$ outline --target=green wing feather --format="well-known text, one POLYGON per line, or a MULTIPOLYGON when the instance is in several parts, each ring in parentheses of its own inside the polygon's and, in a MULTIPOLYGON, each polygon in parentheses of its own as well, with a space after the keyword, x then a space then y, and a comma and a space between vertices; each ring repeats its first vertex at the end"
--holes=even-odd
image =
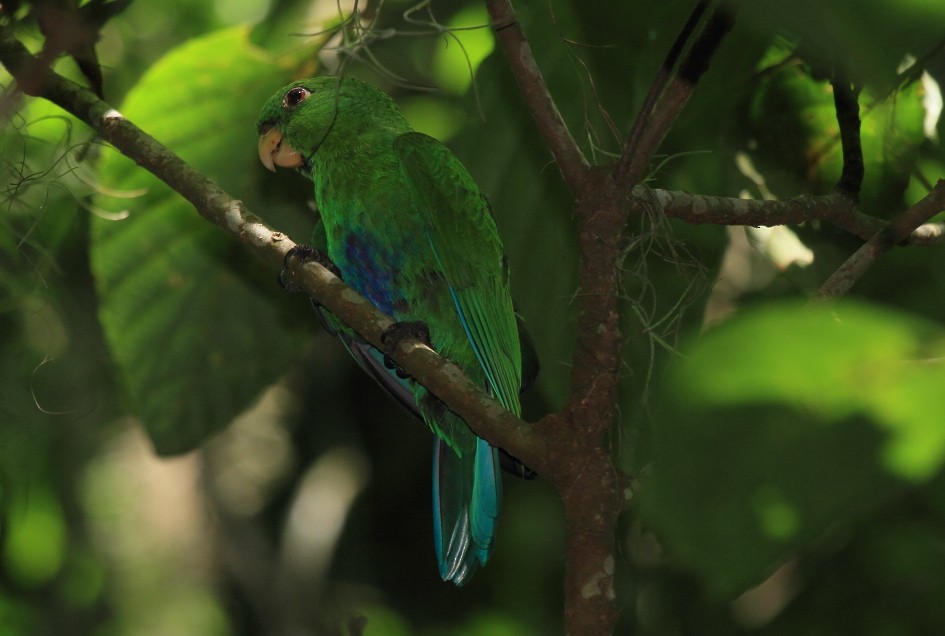
POLYGON ((407 182, 419 204, 417 212, 422 216, 426 235, 451 292, 466 333, 489 383, 490 392, 508 409, 518 415, 520 410, 518 395, 521 383, 521 352, 515 315, 510 296, 503 249, 491 210, 464 166, 442 143, 420 132, 400 135, 394 144, 407 182))
MULTIPOLYGON (((521 382, 521 352, 515 315, 511 300, 503 251, 495 223, 487 204, 465 168, 448 149, 435 139, 419 133, 407 133, 397 138, 394 147, 424 233, 448 288, 467 339, 486 378, 487 388, 506 408, 516 414, 520 413, 518 394, 521 382)), ((497 451, 463 427, 465 434, 459 436, 476 440, 472 453, 461 443, 454 447, 461 455, 452 453, 441 440, 436 443, 434 470, 434 531, 441 576, 460 585, 464 584, 478 564, 485 564, 492 550, 501 499, 501 488, 497 451)))

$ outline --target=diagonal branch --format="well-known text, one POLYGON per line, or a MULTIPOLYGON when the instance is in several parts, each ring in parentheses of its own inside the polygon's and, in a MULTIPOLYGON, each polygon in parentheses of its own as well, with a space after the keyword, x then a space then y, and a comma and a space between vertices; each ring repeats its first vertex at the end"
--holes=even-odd
MULTIPOLYGON (((644 171, 693 93, 696 85, 707 69, 712 58, 725 37, 734 25, 734 17, 727 11, 718 7, 709 17, 703 30, 686 55, 676 74, 663 90, 657 102, 651 106, 645 105, 637 119, 634 128, 614 169, 613 175, 616 181, 630 187, 637 184, 642 179, 644 171)), ((705 9, 704 3, 700 2, 679 36, 656 79, 652 91, 665 81, 666 65, 675 63, 675 58, 682 47, 680 42, 689 37, 696 21, 705 9)))
POLYGON ((623 155, 619 161, 616 169, 619 174, 625 170, 629 170, 629 166, 624 166, 625 163, 630 162, 651 117, 657 101, 665 88, 667 82, 680 57, 685 46, 689 39, 693 34, 708 7, 708 0, 701 0, 693 10, 674 42, 651 84, 638 113, 628 138, 624 146, 623 155))
POLYGON ((532 52, 530 45, 520 25, 509 0, 486 0, 485 4, 490 15, 494 31, 502 47, 510 67, 525 100, 528 110, 532 115, 545 142, 549 148, 564 179, 573 193, 581 189, 589 164, 571 134, 549 91, 532 52))
MULTIPOLYGON (((198 172, 87 89, 58 75, 39 63, 20 42, 4 31, 0 33, 0 61, 28 94, 46 99, 69 112, 92 128, 106 141, 171 187, 191 203, 199 214, 233 236, 250 252, 273 267, 281 267, 288 251, 296 245, 288 236, 272 229, 209 179, 198 172)), ((549 472, 540 427, 527 424, 507 411, 467 377, 461 369, 415 339, 404 337, 392 357, 405 371, 430 390, 482 437, 512 454, 540 473, 549 472)), ((327 308, 372 345, 382 349, 381 335, 394 321, 326 269, 315 263, 290 266, 286 277, 327 308)))
POLYGON ((930 193, 924 198, 892 220, 888 226, 876 234, 862 246, 827 279, 817 292, 817 297, 826 299, 842 296, 850 289, 881 256, 908 237, 915 230, 945 208, 945 180, 939 180, 930 193))

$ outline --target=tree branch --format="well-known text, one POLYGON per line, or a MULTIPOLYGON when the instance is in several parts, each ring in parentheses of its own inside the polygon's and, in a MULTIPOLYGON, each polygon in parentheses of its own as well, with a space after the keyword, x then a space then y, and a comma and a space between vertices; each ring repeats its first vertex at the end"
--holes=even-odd
POLYGON ((620 327, 619 267, 628 217, 636 208, 616 186, 607 167, 598 167, 590 172, 575 201, 574 216, 577 227, 579 255, 578 279, 579 283, 577 325, 568 401, 560 417, 551 416, 548 428, 549 446, 556 455, 554 482, 564 505, 567 530, 565 594, 565 612, 567 633, 573 636, 593 636, 612 633, 617 620, 614 585, 615 553, 615 530, 624 486, 618 470, 614 467, 608 433, 619 421, 619 392, 623 339, 620 327))
MULTIPOLYGON (((272 229, 209 179, 198 172, 87 89, 51 71, 40 64, 19 41, 4 31, 0 34, 0 61, 28 94, 46 99, 72 114, 95 130, 100 137, 160 179, 190 202, 199 214, 231 235, 249 251, 272 267, 281 267, 288 251, 296 245, 288 236, 272 229)), ((477 434, 507 451, 541 474, 548 471, 547 456, 539 426, 530 425, 516 417, 487 395, 454 364, 415 339, 403 338, 392 357, 409 374, 426 387, 462 418, 477 434)), ((291 261, 287 277, 370 343, 382 350, 381 335, 394 321, 321 265, 310 262, 300 265, 291 261)))
POLYGON ((708 0, 701 0, 692 11, 687 21, 678 35, 651 84, 638 113, 624 147, 624 151, 616 166, 616 172, 619 176, 629 169, 628 163, 632 161, 634 150, 639 144, 644 131, 651 117, 657 101, 664 90, 667 82, 681 55, 685 46, 708 7, 708 0))
POLYGON ((624 193, 616 190, 608 168, 591 169, 571 136, 545 84, 509 0, 485 0, 495 30, 526 103, 574 196, 574 213, 579 245, 579 296, 577 335, 573 357, 570 397, 563 412, 545 417, 543 434, 550 454, 553 472, 544 474, 553 482, 563 502, 567 531, 565 587, 565 630, 573 636, 594 636, 612 633, 617 617, 613 583, 615 563, 615 528, 620 505, 621 482, 614 466, 605 432, 616 423, 621 345, 617 285, 622 232, 631 208, 624 193))
MULTIPOLYGON (((803 196, 785 200, 746 199, 692 194, 684 192, 653 189, 637 186, 633 191, 633 197, 657 208, 666 216, 694 224, 762 226, 792 225, 813 221, 823 221, 866 241, 888 226, 887 222, 860 212, 847 196, 838 193, 821 196, 803 196)), ((936 223, 925 223, 914 229, 898 243, 905 245, 928 246, 942 244, 945 240, 945 225, 936 223)))
POLYGON ((549 91, 532 52, 530 45, 520 25, 509 0, 486 0, 485 4, 492 20, 493 29, 502 47, 512 72, 522 93, 529 111, 532 115, 545 142, 552 154, 565 182, 574 193, 580 189, 589 166, 587 161, 571 134, 549 91))
POLYGON ((842 172, 836 187, 837 191, 857 201, 864 176, 864 165, 860 135, 861 123, 859 115, 858 92, 839 71, 835 71, 831 81, 833 92, 836 115, 840 131, 843 162, 842 172))
POLYGON ((842 296, 851 288, 879 258, 894 246, 899 244, 933 216, 945 209, 945 180, 939 180, 930 193, 924 198, 892 220, 889 225, 875 235, 862 246, 827 279, 817 292, 817 297, 824 299, 842 296))
MULTIPOLYGON (((734 18, 724 9, 716 8, 708 19, 705 27, 682 62, 676 75, 663 90, 656 104, 650 107, 646 103, 639 114, 620 158, 613 170, 614 179, 628 187, 635 186, 642 178, 646 168, 691 96, 698 81, 708 68, 710 62, 722 41, 734 24, 734 18)), ((695 17, 705 9, 701 2, 696 8, 680 35, 651 89, 651 94, 658 84, 665 82, 666 64, 675 63, 674 57, 681 47, 679 40, 689 36, 695 17)))

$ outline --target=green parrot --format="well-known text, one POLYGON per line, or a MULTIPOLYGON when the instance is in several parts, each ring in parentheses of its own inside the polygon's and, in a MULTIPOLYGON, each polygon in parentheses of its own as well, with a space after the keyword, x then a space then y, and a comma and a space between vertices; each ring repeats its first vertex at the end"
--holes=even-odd
MULTIPOLYGON (((387 95, 370 85, 351 78, 324 77, 293 82, 271 97, 262 109, 258 123, 260 160, 269 169, 294 167, 312 180, 329 264, 351 286, 413 334, 421 333, 439 354, 453 361, 512 413, 520 415, 519 389, 522 385, 522 344, 510 294, 507 262, 490 207, 462 163, 439 141, 413 130, 387 95)), ((433 472, 434 541, 441 577, 460 586, 467 582, 478 565, 485 565, 493 548, 502 495, 499 453, 426 389, 392 367, 384 353, 370 347, 327 312, 319 312, 323 323, 340 338, 357 361, 397 400, 420 416, 435 434, 433 472)))

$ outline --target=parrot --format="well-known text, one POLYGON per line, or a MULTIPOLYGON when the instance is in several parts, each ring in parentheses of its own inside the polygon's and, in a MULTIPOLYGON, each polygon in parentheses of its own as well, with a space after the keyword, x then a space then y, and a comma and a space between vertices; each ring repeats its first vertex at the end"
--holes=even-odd
POLYGON ((508 263, 491 208, 464 165, 442 142, 412 129, 392 98, 376 87, 352 77, 323 77, 296 81, 282 88, 263 105, 257 124, 259 158, 267 169, 293 168, 313 182, 315 202, 320 218, 308 257, 316 258, 396 322, 389 332, 395 345, 387 351, 376 350, 316 303, 319 319, 345 346, 360 366, 400 403, 424 421, 434 434, 433 471, 433 510, 434 544, 441 579, 463 586, 478 567, 485 565, 493 550, 502 497, 501 466, 528 478, 528 469, 473 433, 464 421, 427 390, 400 371, 387 357, 404 335, 417 336, 454 363, 511 413, 521 416, 519 392, 538 373, 532 346, 518 319, 511 298, 508 263))

